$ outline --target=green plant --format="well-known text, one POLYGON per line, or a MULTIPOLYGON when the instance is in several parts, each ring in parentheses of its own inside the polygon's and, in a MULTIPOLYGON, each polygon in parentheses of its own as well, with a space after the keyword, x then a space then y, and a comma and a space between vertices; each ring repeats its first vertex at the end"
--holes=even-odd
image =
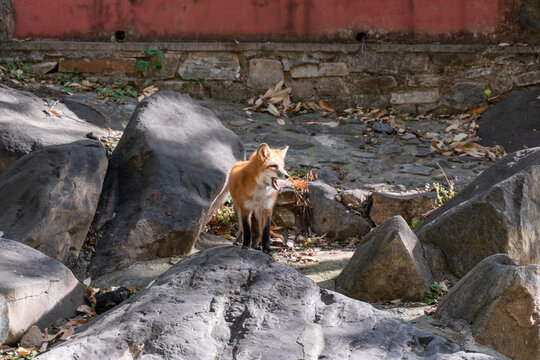
POLYGON ((14 61, 8 60, 7 59, 6 64, 7 75, 12 78, 16 78, 18 80, 28 80, 30 77, 29 73, 32 71, 28 65, 24 65, 23 63, 19 61, 14 61))
MULTIPOLYGON (((159 58, 164 58, 164 52, 161 50, 153 50, 148 47, 144 49, 145 54, 150 57, 154 57, 156 56, 159 58)), ((136 63, 136 66, 139 71, 143 72, 147 70, 149 65, 149 64, 148 60, 144 59, 138 59, 136 63)), ((153 71, 156 72, 162 69, 163 68, 163 64, 162 63, 159 59, 155 59, 152 63, 153 71)))
POLYGON ((414 218, 411 223, 411 227, 413 230, 419 227, 419 226, 421 222, 421 220, 416 218, 414 218))
POLYGON ((238 234, 237 218, 235 213, 231 195, 229 194, 225 203, 222 207, 215 212, 209 223, 210 226, 213 230, 229 239, 237 236, 238 234))
POLYGON ((439 284, 435 283, 431 284, 430 289, 426 291, 426 295, 424 299, 424 302, 428 305, 437 304, 443 294, 445 287, 439 284))
POLYGON ((485 98, 489 98, 491 94, 491 92, 489 80, 486 80, 484 83, 484 88, 485 86, 484 92, 484 96, 485 98))
POLYGON ((437 201, 436 202, 436 206, 439 207, 443 205, 446 202, 455 196, 455 192, 453 184, 450 182, 448 186, 446 187, 442 184, 438 182, 436 182, 432 184, 426 184, 426 188, 427 190, 434 189, 436 192, 437 201))
POLYGON ((115 82, 114 84, 109 86, 99 87, 95 90, 98 92, 98 97, 101 99, 111 98, 114 99, 116 103, 121 104, 127 103, 126 102, 125 96, 129 96, 134 98, 138 98, 138 92, 130 85, 125 85, 119 82, 115 82))
MULTIPOLYGON (((183 77, 183 80, 190 82, 194 82, 199 84, 200 85, 201 85, 207 82, 206 81, 203 77, 183 77)), ((184 89, 188 87, 188 83, 186 82, 185 82, 181 85, 183 89, 184 89)))

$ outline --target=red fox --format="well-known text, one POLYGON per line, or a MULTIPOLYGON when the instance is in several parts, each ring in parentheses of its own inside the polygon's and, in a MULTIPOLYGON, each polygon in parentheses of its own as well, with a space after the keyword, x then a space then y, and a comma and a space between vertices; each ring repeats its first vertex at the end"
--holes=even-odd
POLYGON ((275 204, 279 188, 278 179, 287 179, 289 175, 284 168, 284 160, 289 146, 279 149, 270 149, 267 144, 263 142, 247 161, 240 161, 234 164, 229 179, 229 187, 238 221, 239 233, 237 243, 241 242, 244 248, 255 247, 262 238, 262 247, 264 252, 270 253, 270 228, 272 211, 275 204))

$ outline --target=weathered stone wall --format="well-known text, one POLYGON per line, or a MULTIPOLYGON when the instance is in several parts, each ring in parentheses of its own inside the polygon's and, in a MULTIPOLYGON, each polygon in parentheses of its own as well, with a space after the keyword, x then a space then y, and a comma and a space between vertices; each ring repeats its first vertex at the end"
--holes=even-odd
POLYGON ((455 112, 482 106, 488 96, 501 95, 522 87, 540 85, 540 46, 508 46, 425 44, 408 45, 392 44, 368 44, 365 49, 355 44, 273 43, 203 43, 199 42, 181 43, 120 43, 36 41, 5 43, 0 50, 0 62, 9 59, 30 63, 57 62, 59 72, 69 72, 75 69, 90 76, 134 82, 139 86, 154 84, 161 89, 170 89, 189 93, 196 98, 207 97, 236 101, 244 101, 263 92, 270 86, 284 79, 287 86, 292 87, 293 100, 322 100, 338 108, 354 105, 369 107, 393 106, 407 111, 424 112, 455 112), (163 50, 166 58, 149 57, 143 52, 146 47, 163 50), (146 59, 150 68, 143 73, 136 68, 136 59, 146 59), (158 60, 164 65, 160 71, 152 71, 152 64, 158 60))

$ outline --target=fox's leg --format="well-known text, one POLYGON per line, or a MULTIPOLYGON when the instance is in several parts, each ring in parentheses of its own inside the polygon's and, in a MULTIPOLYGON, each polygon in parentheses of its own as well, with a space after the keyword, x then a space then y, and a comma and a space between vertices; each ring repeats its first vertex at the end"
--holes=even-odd
POLYGON ((251 246, 254 249, 259 249, 259 245, 261 237, 260 224, 260 220, 256 212, 254 212, 251 219, 251 227, 252 231, 251 246))
POLYGON ((271 216, 267 216, 262 236, 262 247, 264 252, 269 254, 271 252, 270 245, 270 234, 271 220, 271 216))
POLYGON ((239 246, 241 246, 243 243, 243 227, 242 214, 241 210, 234 205, 233 204, 236 215, 238 224, 238 236, 236 240, 233 244, 239 246))
POLYGON ((251 214, 244 215, 243 213, 242 218, 242 224, 243 240, 242 247, 248 249, 250 248, 251 244, 251 214))

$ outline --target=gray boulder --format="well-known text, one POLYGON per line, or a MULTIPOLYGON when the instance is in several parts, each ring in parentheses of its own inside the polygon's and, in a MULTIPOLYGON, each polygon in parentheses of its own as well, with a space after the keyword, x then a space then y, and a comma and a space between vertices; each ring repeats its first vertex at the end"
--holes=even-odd
POLYGON ((443 298, 439 304, 435 317, 438 321, 448 324, 458 331, 469 326, 476 341, 491 347, 515 360, 540 360, 540 265, 517 266, 507 254, 496 254, 485 259, 474 268, 453 287, 443 298))
POLYGON ((468 354, 459 347, 435 335, 414 327, 399 319, 375 309, 370 305, 318 287, 315 283, 290 267, 279 263, 260 251, 246 250, 233 246, 223 246, 199 252, 178 263, 165 273, 149 288, 140 292, 112 310, 81 327, 69 341, 58 345, 38 358, 43 359, 78 359, 82 356, 89 359, 275 359, 366 359, 373 358, 398 359, 493 359, 485 354, 468 354))
POLYGON ((338 240, 346 240, 350 237, 360 237, 368 233, 371 229, 368 223, 360 216, 355 214, 348 210, 346 206, 335 199, 338 194, 336 189, 319 181, 309 182, 309 199, 312 209, 311 219, 310 223, 313 231, 318 235, 326 234, 330 238, 338 240))
POLYGON ((77 307, 85 303, 85 292, 84 288, 64 265, 34 249, 14 241, 0 238, 0 343, 15 344, 20 338, 32 325, 36 325, 42 329, 51 325, 58 320, 75 316, 77 307), (7 321, 4 320, 7 311, 7 321))
POLYGON ((446 258, 449 269, 455 276, 462 277, 477 264, 485 258, 496 253, 508 253, 518 264, 527 264, 540 263, 540 184, 540 147, 516 152, 508 155, 487 169, 454 197, 438 209, 421 224, 416 233, 421 243, 430 243, 441 249, 446 258))
POLYGON ((227 194, 227 176, 233 164, 244 157, 244 150, 240 139, 231 131, 225 128, 212 111, 201 106, 188 96, 164 90, 141 102, 135 111, 112 157, 96 222, 98 228, 108 222, 108 229, 96 245, 96 254, 91 263, 91 273, 96 276, 117 268, 121 268, 139 260, 190 253, 201 230, 209 220, 212 214, 224 201, 227 194))
POLYGON ((85 139, 87 134, 91 132, 94 136, 102 137, 107 135, 107 131, 89 122, 101 117, 96 113, 82 112, 82 108, 72 111, 64 102, 57 102, 52 109, 60 115, 50 114, 49 109, 55 102, 51 100, 46 100, 27 92, 16 90, 0 84, 0 173, 19 158, 29 153, 51 145, 66 144, 85 139))
POLYGON ((340 274, 336 279, 336 290, 350 297, 371 302, 387 301, 395 299, 412 300, 418 300, 423 299, 433 280, 431 273, 424 257, 423 249, 415 235, 402 217, 398 215, 388 219, 374 229, 363 239, 364 244, 359 247, 340 274))
POLYGON ((6 237, 26 244, 66 264, 77 258, 89 229, 99 200, 108 162, 104 146, 99 142, 91 140, 82 140, 71 144, 51 146, 29 154, 19 159, 0 175, 0 198, 2 202, 0 209, 0 227, 6 237))

